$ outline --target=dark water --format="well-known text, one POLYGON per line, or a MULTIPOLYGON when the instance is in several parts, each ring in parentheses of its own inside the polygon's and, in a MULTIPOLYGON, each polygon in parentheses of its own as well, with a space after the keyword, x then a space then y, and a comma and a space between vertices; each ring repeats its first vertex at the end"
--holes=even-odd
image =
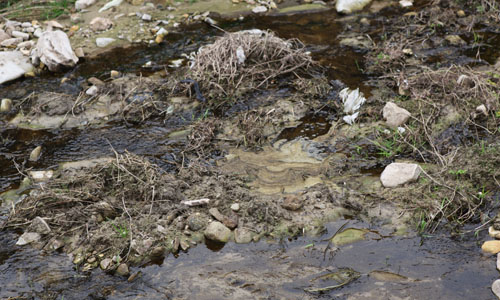
MULTIPOLYGON (((328 234, 320 238, 301 237, 295 240, 264 242, 247 245, 230 244, 210 250, 202 244, 177 257, 169 256, 160 264, 131 269, 142 274, 133 282, 95 270, 88 274, 75 271, 72 262, 64 254, 42 254, 31 248, 14 246, 18 235, 3 231, 0 235, 0 299, 33 299, 168 299, 177 297, 187 299, 318 299, 476 299, 491 299, 490 283, 498 277, 493 257, 482 256, 472 234, 465 240, 452 239, 446 235, 437 235, 423 240, 419 237, 388 237, 380 239, 371 239, 340 247, 332 256, 323 254, 328 243, 322 241, 328 234), (361 277, 345 286, 322 295, 306 293, 303 288, 311 287, 311 279, 340 268, 350 268, 361 273, 361 277), (374 270, 387 271, 411 278, 404 282, 380 281, 366 274, 374 270)), ((15 187, 22 179, 12 161, 22 164, 34 146, 43 145, 44 151, 41 160, 35 163, 26 162, 25 167, 48 168, 62 162, 91 158, 113 154, 110 143, 116 151, 127 150, 151 158, 161 165, 175 149, 175 143, 167 137, 176 128, 153 122, 131 127, 124 124, 114 124, 107 127, 65 130, 24 130, 1 127, 0 164, 0 192, 15 187)), ((148 74, 152 71, 141 67, 146 61, 154 61, 159 69, 165 66, 168 61, 195 50, 221 32, 206 25, 197 25, 185 28, 182 33, 168 35, 168 43, 159 46, 122 49, 92 61, 85 61, 65 74, 45 74, 39 78, 20 80, 1 87, 0 98, 8 97, 19 99, 35 91, 54 91, 74 94, 80 91, 79 84, 93 75, 105 80, 109 70, 148 74), (59 85, 61 76, 72 77, 70 84, 59 85)), ((221 23, 222 28, 230 31, 250 28, 271 29, 284 38, 298 38, 306 44, 314 57, 326 67, 329 79, 339 79, 351 88, 359 87, 367 94, 371 88, 361 83, 368 78, 361 73, 364 52, 338 46, 338 36, 344 29, 332 10, 319 13, 261 17, 221 23)), ((330 126, 328 113, 316 112, 305 117, 299 126, 282 131, 283 138, 314 137, 327 133, 330 126)), ((500 42, 498 34, 484 33, 483 43, 497 46, 500 42)), ((499 53, 485 45, 482 58, 490 62, 496 59, 499 53)), ((331 235, 344 221, 330 224, 328 230, 331 235)), ((367 224, 350 220, 349 226, 364 228, 367 224)), ((368 170, 369 175, 380 170, 368 170)))

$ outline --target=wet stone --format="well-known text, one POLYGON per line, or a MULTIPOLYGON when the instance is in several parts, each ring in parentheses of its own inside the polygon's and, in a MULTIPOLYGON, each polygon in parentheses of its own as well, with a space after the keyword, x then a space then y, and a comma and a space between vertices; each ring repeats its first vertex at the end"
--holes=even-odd
POLYGON ((217 221, 213 221, 215 222, 210 223, 205 230, 204 234, 206 238, 211 240, 225 243, 228 242, 231 237, 232 231, 223 224, 217 221))
POLYGON ((150 256, 154 258, 163 257, 165 252, 165 248, 161 246, 159 246, 154 248, 153 248, 150 254, 150 256))
POLYGON ((121 263, 116 270, 116 274, 120 276, 127 276, 129 273, 129 269, 127 265, 128 264, 121 263))
POLYGON ((252 232, 244 228, 236 228, 234 232, 235 238, 235 242, 241 244, 246 244, 251 242, 253 237, 253 236, 252 232))
POLYGON ((303 207, 304 201, 302 198, 295 195, 289 195, 285 197, 281 206, 285 209, 293 211, 296 211, 303 207))

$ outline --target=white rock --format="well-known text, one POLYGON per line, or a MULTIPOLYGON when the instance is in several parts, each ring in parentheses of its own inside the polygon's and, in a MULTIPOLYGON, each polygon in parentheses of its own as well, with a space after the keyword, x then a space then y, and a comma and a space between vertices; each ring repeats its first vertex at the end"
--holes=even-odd
POLYGON ((32 27, 33 26, 32 23, 28 22, 23 22, 21 25, 21 27, 26 28, 32 27))
POLYGON ((34 32, 33 34, 35 37, 40 38, 42 36, 43 32, 44 31, 40 28, 37 28, 34 32))
POLYGON ((477 107, 476 106, 476 111, 477 113, 481 113, 486 116, 488 116, 488 110, 484 104, 482 104, 477 107))
POLYGON ((27 41, 26 41, 18 44, 17 46, 18 48, 22 48, 31 49, 35 44, 35 42, 31 40, 27 41))
POLYGON ((168 31, 164 28, 162 27, 157 31, 156 36, 161 35, 163 35, 164 36, 168 34, 168 31))
POLYGON ((23 32, 31 33, 34 33, 35 29, 34 27, 28 27, 30 28, 25 28, 24 27, 23 32))
POLYGON ((386 118, 386 124, 391 127, 396 128, 404 124, 408 119, 411 115, 408 111, 402 108, 401 108, 394 103, 390 102, 387 102, 383 109, 383 116, 385 120, 386 118))
POLYGON ((141 18, 142 20, 146 21, 150 21, 152 20, 152 16, 148 14, 143 14, 141 18))
POLYGON ((32 150, 30 154, 29 159, 31 161, 36 161, 41 157, 41 153, 42 147, 40 146, 38 146, 32 150))
POLYGON ((495 295, 499 300, 500 298, 500 279, 497 279, 497 280, 493 282, 492 286, 492 290, 495 295))
POLYGON ((88 7, 94 4, 95 4, 96 0, 77 0, 75 3, 75 9, 78 10, 86 9, 88 7))
POLYGON ((68 36, 64 32, 60 30, 44 32, 39 39, 31 57, 32 61, 36 64, 40 61, 46 65, 50 71, 56 71, 64 67, 71 67, 75 66, 79 59, 78 58, 73 51, 68 36))
POLYGON ((98 91, 98 87, 94 85, 95 86, 92 86, 88 89, 86 90, 86 94, 90 96, 94 96, 97 95, 98 91))
POLYGON ((244 51, 242 46, 239 46, 236 50, 236 55, 238 60, 238 64, 243 64, 245 62, 246 58, 244 51))
POLYGON ((22 246, 30 243, 39 241, 41 237, 40 234, 33 232, 27 232, 23 233, 16 243, 16 245, 22 246))
POLYGON ((36 182, 41 182, 46 181, 53 177, 54 173, 54 171, 53 170, 50 170, 46 171, 28 171, 28 175, 36 182))
POLYGON ((19 31, 13 31, 11 35, 16 38, 22 38, 24 40, 28 40, 29 38, 30 37, 28 33, 26 33, 19 31))
POLYGON ((406 8, 406 7, 410 7, 413 6, 413 1, 411 0, 402 0, 400 1, 399 2, 400 6, 406 8))
POLYGON ((236 212, 240 210, 240 205, 238 203, 234 203, 230 206, 231 210, 232 210, 236 212))
POLYGON ((33 65, 29 61, 29 59, 23 55, 20 51, 4 51, 0 53, 0 84, 20 77, 24 75, 25 73, 33 71, 34 69, 33 65))
POLYGON ((23 38, 10 38, 5 40, 0 43, 0 46, 5 47, 11 47, 16 46, 23 41, 23 38))
POLYGON ((107 46, 115 41, 115 39, 111 38, 97 38, 96 40, 96 44, 97 46, 102 48, 107 46))
POLYGON ((365 6, 371 2, 371 0, 337 0, 336 4, 336 8, 337 12, 347 14, 357 11, 362 10, 365 6))
POLYGON ((381 175, 380 179, 384 187, 396 187, 403 184, 413 181, 417 180, 422 170, 418 164, 402 163, 390 163, 384 170, 381 175))
POLYGON ((112 7, 118 6, 124 1, 122 0, 114 0, 112 1, 111 1, 107 3, 100 9, 99 8, 99 12, 102 12, 112 7))
POLYGON ((104 31, 109 29, 113 26, 113 22, 109 19, 108 18, 96 17, 90 22, 90 28, 94 31, 104 31))
POLYGON ((254 7, 252 10, 253 13, 262 13, 267 11, 268 10, 267 7, 263 6, 256 6, 258 7, 254 7))

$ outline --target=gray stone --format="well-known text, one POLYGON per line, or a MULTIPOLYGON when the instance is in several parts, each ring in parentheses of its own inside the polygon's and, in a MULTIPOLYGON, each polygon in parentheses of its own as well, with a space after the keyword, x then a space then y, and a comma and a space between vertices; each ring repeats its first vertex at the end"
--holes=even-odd
POLYGON ((356 11, 362 10, 365 6, 371 2, 371 0, 337 0, 336 4, 336 8, 337 12, 347 14, 349 14, 356 11))
POLYGON ((40 234, 47 234, 51 232, 50 226, 47 224, 45 220, 38 216, 31 221, 30 229, 40 234))
POLYGON ((0 107, 0 112, 9 112, 12 108, 12 100, 7 98, 5 98, 1 100, 0 107))
POLYGON ((380 178, 382 183, 384 187, 396 187, 403 184, 417 180, 422 170, 418 164, 402 163, 392 163, 386 167, 382 173, 380 178))
POLYGON ((37 146, 36 148, 32 150, 29 157, 29 161, 36 161, 40 158, 41 154, 42 147, 41 146, 37 146))
POLYGON ((20 43, 23 42, 23 38, 8 38, 10 39, 6 39, 0 43, 0 46, 5 47, 12 47, 16 46, 20 43))
POLYGON ((141 18, 142 20, 146 21, 150 21, 152 20, 152 16, 148 14, 143 14, 141 18))
POLYGON ((237 243, 244 244, 252 242, 253 236, 252 232, 244 228, 236 228, 234 232, 235 238, 235 242, 237 243))
POLYGON ((254 13, 263 13, 267 11, 268 10, 266 6, 257 6, 253 8, 252 11, 254 13))
POLYGON ((445 40, 449 42, 451 45, 458 46, 462 46, 467 44, 464 40, 459 37, 461 36, 455 35, 447 35, 446 37, 445 35, 445 40))
POLYGON ((11 35, 12 35, 12 37, 18 38, 22 38, 24 40, 28 40, 30 36, 28 35, 30 34, 19 31, 13 31, 11 35))
POLYGON ((500 279, 498 279, 494 281, 492 285, 492 290, 495 295, 499 300, 500 298, 500 279))
POLYGON ((90 28, 94 31, 104 31, 109 29, 114 25, 112 21, 109 19, 108 18, 96 17, 90 22, 90 28))
POLYGON ((370 40, 362 36, 357 36, 359 37, 350 37, 344 38, 340 41, 340 45, 345 46, 354 47, 352 48, 368 49, 372 48, 373 44, 370 40))
POLYGON ((302 197, 299 197, 295 195, 287 195, 289 196, 285 196, 281 206, 285 209, 293 211, 299 210, 303 206, 304 200, 302 197))
POLYGON ((21 27, 25 28, 29 28, 33 26, 32 23, 28 22, 23 22, 21 25, 21 27))
POLYGON ((96 44, 97 46, 102 48, 107 46, 114 42, 116 40, 112 38, 97 38, 96 40, 96 44))
POLYGON ((22 246, 34 242, 38 242, 41 238, 40 234, 39 234, 35 232, 26 232, 24 233, 23 233, 16 243, 16 245, 22 246))
POLYGON ((31 49, 35 44, 35 42, 30 40, 31 41, 26 41, 22 42, 17 45, 18 48, 22 48, 31 49))
POLYGON ((57 30, 55 31, 47 31, 42 34, 38 41, 32 56, 32 62, 37 64, 41 61, 47 66, 50 71, 56 71, 64 67, 74 67, 78 61, 78 57, 74 54, 68 36, 62 30, 57 30))
POLYGON ((194 213, 187 218, 187 224, 189 228, 193 231, 198 231, 202 229, 206 226, 207 222, 206 218, 201 214, 199 213, 194 213))
POLYGON ((385 120, 386 118, 386 123, 389 127, 396 128, 404 124, 408 119, 411 115, 408 111, 402 108, 401 108, 394 103, 392 102, 387 102, 383 109, 383 116, 385 120))
POLYGON ((116 270, 116 273, 121 276, 125 276, 129 274, 129 270, 127 264, 123 263, 121 264, 120 264, 116 270))
POLYGON ((75 51, 75 55, 80 58, 83 58, 85 55, 84 50, 80 47, 78 48, 76 48, 75 51))
POLYGON ((96 85, 92 86, 86 90, 86 94, 90 96, 94 96, 98 94, 99 89, 96 85))
POLYGON ((205 230, 204 234, 206 238, 215 241, 222 242, 224 243, 229 241, 231 237, 232 233, 231 230, 221 223, 217 221, 213 221, 215 222, 210 223, 205 230))
POLYGON ((33 34, 35 37, 40 38, 42 36, 43 32, 44 31, 40 28, 37 28, 34 32, 33 34))

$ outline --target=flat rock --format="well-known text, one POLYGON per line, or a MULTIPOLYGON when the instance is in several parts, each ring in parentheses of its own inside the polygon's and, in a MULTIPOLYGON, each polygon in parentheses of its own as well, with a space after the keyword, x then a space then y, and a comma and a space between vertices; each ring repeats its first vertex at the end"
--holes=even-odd
POLYGON ((221 222, 227 227, 231 229, 233 229, 237 227, 238 223, 238 219, 236 215, 229 217, 219 212, 217 208, 211 208, 210 210, 209 208, 209 213, 217 220, 221 222))
POLYGON ((385 168, 381 175, 380 179, 384 187, 396 187, 403 184, 417 180, 422 170, 418 164, 404 163, 391 163, 385 168))
POLYGON ((97 38, 96 40, 96 44, 97 46, 102 48, 107 46, 114 42, 116 40, 112 38, 97 38))
POLYGON ((235 237, 235 242, 241 244, 246 244, 251 242, 253 238, 253 236, 252 232, 244 228, 237 228, 239 229, 235 229, 234 233, 235 237))
POLYGON ((263 6, 256 6, 258 7, 254 7, 252 10, 253 13, 262 13, 267 11, 268 10, 267 7, 263 6))
POLYGON ((500 241, 498 240, 490 240, 492 241, 487 241, 483 243, 482 247, 481 247, 483 251, 488 253, 495 254, 499 253, 500 251, 500 241))
POLYGON ((493 282, 492 286, 492 290, 495 295, 499 300, 500 298, 500 279, 497 279, 497 280, 493 282))
POLYGON ((101 17, 97 17, 93 19, 92 19, 90 23, 90 28, 94 31, 104 31, 109 29, 114 25, 112 21, 110 19, 101 17))
POLYGON ((204 234, 206 238, 211 240, 225 243, 228 242, 231 237, 232 233, 230 229, 220 222, 216 221, 214 221, 209 224, 205 230, 204 234))
POLYGON ((396 128, 404 124, 408 119, 411 115, 408 111, 402 108, 401 108, 394 103, 392 102, 387 102, 383 109, 383 116, 385 120, 386 118, 386 123, 389 127, 396 128))
POLYGON ((31 58, 33 63, 38 64, 40 60, 47 66, 50 71, 57 71, 64 67, 71 67, 75 66, 79 59, 78 58, 73 51, 68 36, 64 32, 60 30, 48 31, 43 32, 37 43, 37 44, 31 58))
POLYGON ((35 232, 27 232, 23 233, 16 243, 16 245, 22 246, 30 243, 39 241, 41 238, 40 234, 35 232))
POLYGON ((77 0, 75 3, 75 9, 78 10, 86 9, 88 7, 94 4, 95 4, 96 0, 77 0))
POLYGON ((19 31, 12 31, 11 35, 13 36, 11 37, 18 38, 22 38, 24 40, 28 40, 30 36, 28 35, 30 34, 19 31))
POLYGON ((372 1, 370 0, 337 0, 336 4, 336 8, 337 12, 347 14, 349 14, 353 12, 361 10, 372 1))

